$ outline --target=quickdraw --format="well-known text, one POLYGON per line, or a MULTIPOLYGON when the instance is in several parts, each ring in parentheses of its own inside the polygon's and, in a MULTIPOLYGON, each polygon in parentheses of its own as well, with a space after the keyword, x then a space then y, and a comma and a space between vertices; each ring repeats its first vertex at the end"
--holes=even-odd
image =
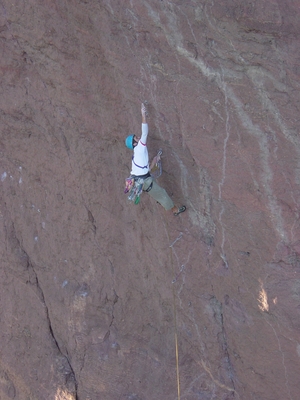
MULTIPOLYGON (((151 176, 155 179, 159 178, 161 176, 162 172, 162 168, 161 157, 158 162, 156 164, 151 172, 151 176)), ((162 154, 162 149, 159 149, 157 156, 159 156, 159 158, 162 154)))
POLYGON ((125 193, 129 193, 128 198, 129 200, 134 202, 134 204, 138 204, 140 201, 140 194, 141 196, 143 190, 144 180, 143 178, 139 178, 135 179, 132 177, 130 177, 126 179, 126 187, 124 191, 125 193))

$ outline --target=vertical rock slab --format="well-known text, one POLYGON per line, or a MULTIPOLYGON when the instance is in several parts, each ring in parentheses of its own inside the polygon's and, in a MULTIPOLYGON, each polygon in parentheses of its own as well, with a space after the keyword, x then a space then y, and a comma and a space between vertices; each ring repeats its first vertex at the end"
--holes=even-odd
POLYGON ((150 1, 11 2, 4 0, 0 6, 1 80, 0 114, 0 206, 1 300, 0 397, 4 399, 172 399, 177 398, 196 399, 296 399, 298 395, 299 335, 299 148, 298 90, 299 82, 299 7, 294 3, 222 0, 217 3, 150 1), (147 100, 149 129, 149 153, 154 156, 158 148, 163 147, 163 173, 159 180, 177 204, 187 204, 187 211, 176 219, 167 213, 145 193, 138 206, 129 205, 123 192, 123 182, 130 172, 130 152, 124 146, 125 135, 140 132, 140 104, 147 100))

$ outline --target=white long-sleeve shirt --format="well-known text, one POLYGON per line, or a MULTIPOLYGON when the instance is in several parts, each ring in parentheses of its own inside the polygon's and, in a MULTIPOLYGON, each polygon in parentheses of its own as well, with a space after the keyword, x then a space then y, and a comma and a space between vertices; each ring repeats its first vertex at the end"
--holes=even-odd
POLYGON ((134 148, 134 153, 132 159, 132 167, 131 174, 137 176, 146 175, 149 171, 149 159, 147 145, 148 128, 148 124, 146 123, 147 124, 142 123, 142 135, 138 143, 134 148))

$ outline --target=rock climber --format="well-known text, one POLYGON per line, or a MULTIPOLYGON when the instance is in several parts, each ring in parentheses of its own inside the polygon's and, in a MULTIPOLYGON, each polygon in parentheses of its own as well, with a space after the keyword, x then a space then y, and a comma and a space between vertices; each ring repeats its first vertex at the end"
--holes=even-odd
POLYGON ((146 119, 146 108, 143 102, 141 108, 142 120, 142 134, 141 138, 135 135, 128 136, 125 141, 126 146, 133 151, 132 162, 131 177, 136 178, 141 178, 144 180, 143 191, 148 192, 150 196, 163 206, 167 210, 171 210, 176 217, 178 215, 186 210, 186 206, 177 207, 167 193, 166 190, 159 186, 149 173, 157 162, 158 163, 160 159, 159 155, 155 156, 152 161, 149 167, 149 159, 147 146, 148 126, 146 119))

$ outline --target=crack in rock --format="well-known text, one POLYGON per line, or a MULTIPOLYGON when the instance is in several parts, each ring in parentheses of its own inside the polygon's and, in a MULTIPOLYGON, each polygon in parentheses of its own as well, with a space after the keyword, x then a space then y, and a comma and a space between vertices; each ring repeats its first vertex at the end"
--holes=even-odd
POLYGON ((49 313, 49 310, 45 300, 44 294, 39 282, 37 275, 32 265, 29 260, 29 266, 27 267, 31 268, 34 273, 36 282, 36 286, 40 295, 41 300, 45 307, 46 317, 49 329, 50 334, 59 352, 66 361, 70 371, 69 377, 67 378, 67 382, 72 381, 74 382, 75 392, 75 400, 78 400, 77 391, 78 393, 78 385, 75 373, 68 355, 63 354, 54 333, 49 313))
POLYGON ((109 324, 108 329, 103 339, 103 343, 104 342, 109 338, 110 334, 110 328, 111 328, 114 321, 114 309, 115 305, 118 301, 119 297, 114 290, 114 294, 115 296, 113 300, 108 300, 107 298, 107 302, 110 301, 112 301, 112 315, 111 320, 109 324))
POLYGON ((88 214, 88 219, 91 224, 91 228, 94 234, 96 234, 96 228, 97 230, 95 219, 91 211, 85 206, 86 209, 88 214))
MULTIPOLYGON (((18 260, 22 267, 23 271, 27 271, 28 275, 25 279, 25 283, 30 285, 39 299, 43 305, 45 309, 45 313, 46 319, 50 334, 56 347, 58 351, 66 362, 67 368, 70 371, 66 379, 66 383, 73 381, 75 391, 74 395, 76 400, 78 400, 78 384, 75 373, 68 355, 64 355, 55 336, 54 331, 52 325, 48 307, 46 302, 44 293, 41 286, 36 272, 32 261, 31 261, 29 256, 22 246, 16 234, 14 223, 10 220, 5 226, 7 242, 10 244, 13 254, 16 255, 18 260)), ((16 275, 15 271, 12 275, 16 275)))
POLYGON ((227 339, 224 325, 223 310, 222 303, 219 302, 216 298, 217 297, 214 297, 210 300, 210 304, 212 308, 214 313, 214 317, 221 330, 221 331, 218 335, 218 339, 219 343, 224 355, 225 367, 228 373, 229 378, 231 382, 233 390, 235 391, 234 376, 233 366, 232 365, 228 349, 227 339))
POLYGON ((67 366, 70 372, 67 377, 66 381, 69 382, 73 381, 75 390, 75 400, 79 400, 77 395, 78 391, 78 384, 75 372, 72 366, 69 356, 63 353, 55 336, 54 331, 52 325, 48 307, 46 303, 44 294, 39 282, 38 277, 32 263, 31 262, 29 257, 26 252, 22 249, 23 252, 27 255, 28 259, 28 264, 27 268, 31 273, 30 275, 34 277, 34 282, 31 281, 30 283, 35 285, 36 288, 42 303, 44 305, 45 309, 46 318, 50 334, 54 342, 57 349, 63 358, 63 359, 67 361, 67 366))

